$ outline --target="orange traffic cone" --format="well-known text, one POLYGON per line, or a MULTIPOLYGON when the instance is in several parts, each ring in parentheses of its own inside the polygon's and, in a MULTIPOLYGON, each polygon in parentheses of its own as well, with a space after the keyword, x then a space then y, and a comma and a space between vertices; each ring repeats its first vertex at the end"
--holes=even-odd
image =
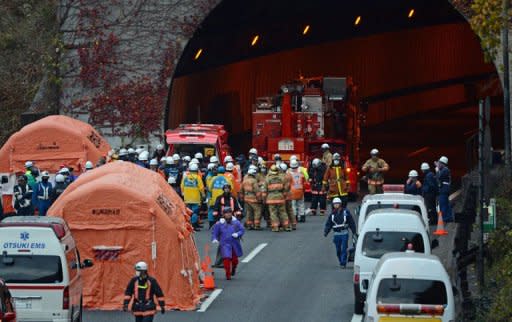
POLYGON ((448 231, 446 230, 444 226, 444 222, 442 217, 442 213, 440 210, 438 213, 438 221, 437 228, 433 233, 433 234, 438 236, 443 235, 448 235, 448 231))
POLYGON ((204 288, 208 290, 211 290, 215 289, 215 285, 214 274, 210 264, 211 264, 211 259, 208 254, 209 250, 209 246, 207 243, 205 246, 205 255, 204 259, 201 264, 201 267, 204 274, 203 283, 204 288))

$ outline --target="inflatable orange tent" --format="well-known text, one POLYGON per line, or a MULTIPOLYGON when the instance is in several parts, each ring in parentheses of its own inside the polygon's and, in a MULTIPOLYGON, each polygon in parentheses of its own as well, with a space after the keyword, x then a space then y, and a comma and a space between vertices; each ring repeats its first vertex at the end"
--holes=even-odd
POLYGON ((4 195, 3 203, 5 212, 12 211, 11 199, 13 186, 16 184, 15 173, 25 173, 25 161, 34 161, 36 165, 41 171, 45 170, 54 175, 63 164, 74 169, 76 175, 83 171, 86 162, 90 160, 95 164, 101 156, 106 156, 111 148, 104 138, 90 125, 81 121, 62 115, 52 115, 25 126, 19 131, 13 134, 0 150, 0 175, 9 177, 9 183, 2 185, 2 191, 4 195))
POLYGON ((105 165, 84 174, 71 184, 48 211, 49 216, 61 217, 66 220, 76 241, 82 259, 93 258, 94 266, 83 271, 83 296, 84 306, 97 309, 112 310, 121 309, 126 285, 134 275, 134 264, 142 260, 148 263, 150 275, 156 277, 164 292, 167 307, 171 309, 192 310, 198 305, 201 294, 198 278, 200 259, 194 242, 187 209, 181 199, 159 174, 130 163, 120 161, 105 165))

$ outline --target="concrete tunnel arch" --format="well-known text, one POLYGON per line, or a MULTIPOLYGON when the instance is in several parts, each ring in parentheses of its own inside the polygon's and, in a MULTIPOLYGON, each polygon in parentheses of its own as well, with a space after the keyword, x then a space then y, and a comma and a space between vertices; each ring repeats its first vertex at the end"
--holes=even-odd
POLYGON ((477 38, 465 18, 446 0, 398 2, 393 0, 382 6, 364 0, 355 5, 343 1, 344 9, 334 27, 329 28, 333 23, 332 14, 338 7, 327 9, 321 7, 333 1, 319 1, 313 5, 304 0, 295 2, 302 9, 294 9, 290 15, 272 13, 272 10, 283 10, 290 7, 290 2, 252 1, 247 5, 248 9, 240 13, 244 19, 235 19, 231 24, 222 20, 239 10, 234 1, 224 0, 208 14, 183 51, 170 86, 164 122, 166 130, 184 122, 197 121, 197 107, 201 105, 201 122, 226 122, 228 129, 242 144, 234 144, 235 151, 250 144, 250 113, 255 97, 274 94, 282 83, 301 74, 307 76, 352 76, 360 91, 360 96, 369 100, 368 127, 413 115, 444 109, 454 109, 474 104, 477 98, 483 95, 482 88, 492 88, 491 93, 499 103, 501 87, 495 65, 484 62, 483 54, 477 38), (310 25, 311 38, 301 37, 300 32, 305 25, 310 25), (258 46, 250 46, 249 42, 256 34, 260 37, 258 46), (279 29, 279 18, 287 22, 286 27, 279 29), (259 26, 253 17, 259 14, 262 18, 259 26), (193 59, 199 50, 203 50, 199 59, 193 59), (356 17, 361 17, 360 25, 355 25, 356 17), (239 22, 238 30, 231 29, 239 22), (414 10, 412 18, 407 16, 414 10), (242 25, 245 18, 247 26, 242 25), (304 12, 311 14, 305 17, 304 12))

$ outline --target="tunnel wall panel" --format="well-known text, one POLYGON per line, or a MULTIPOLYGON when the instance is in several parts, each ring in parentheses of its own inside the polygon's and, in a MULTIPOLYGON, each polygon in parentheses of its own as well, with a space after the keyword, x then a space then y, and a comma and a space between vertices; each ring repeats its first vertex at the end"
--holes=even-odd
MULTIPOLYGON (((435 26, 390 33, 386 33, 295 49, 239 62, 174 79, 170 104, 169 125, 173 127, 182 122, 197 121, 197 106, 201 106, 201 122, 224 120, 231 133, 238 133, 250 129, 252 104, 255 97, 275 94, 282 83, 301 74, 307 77, 320 75, 333 76, 342 76, 351 75, 358 86, 360 97, 376 95, 400 89, 423 85, 445 80, 491 72, 495 71, 494 66, 484 62, 482 52, 475 36, 467 23, 460 23, 435 26)), ((370 105, 368 116, 368 123, 373 124, 409 114, 464 102, 466 97, 462 85, 427 91, 417 94, 388 100, 370 105)))

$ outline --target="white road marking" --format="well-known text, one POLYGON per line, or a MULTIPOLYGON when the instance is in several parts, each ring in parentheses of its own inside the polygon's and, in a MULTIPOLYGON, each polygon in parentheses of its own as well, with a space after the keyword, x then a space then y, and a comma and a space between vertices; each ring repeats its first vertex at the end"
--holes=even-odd
POLYGON ((268 245, 267 243, 263 243, 261 244, 260 244, 247 255, 242 261, 242 263, 248 263, 262 250, 268 245))
POLYGON ((202 303, 200 308, 196 311, 199 312, 206 312, 206 311, 208 308, 213 302, 221 293, 224 290, 222 289, 215 289, 206 300, 206 301, 202 303))
POLYGON ((358 315, 354 314, 352 318, 351 322, 362 322, 363 317, 362 315, 358 315))

